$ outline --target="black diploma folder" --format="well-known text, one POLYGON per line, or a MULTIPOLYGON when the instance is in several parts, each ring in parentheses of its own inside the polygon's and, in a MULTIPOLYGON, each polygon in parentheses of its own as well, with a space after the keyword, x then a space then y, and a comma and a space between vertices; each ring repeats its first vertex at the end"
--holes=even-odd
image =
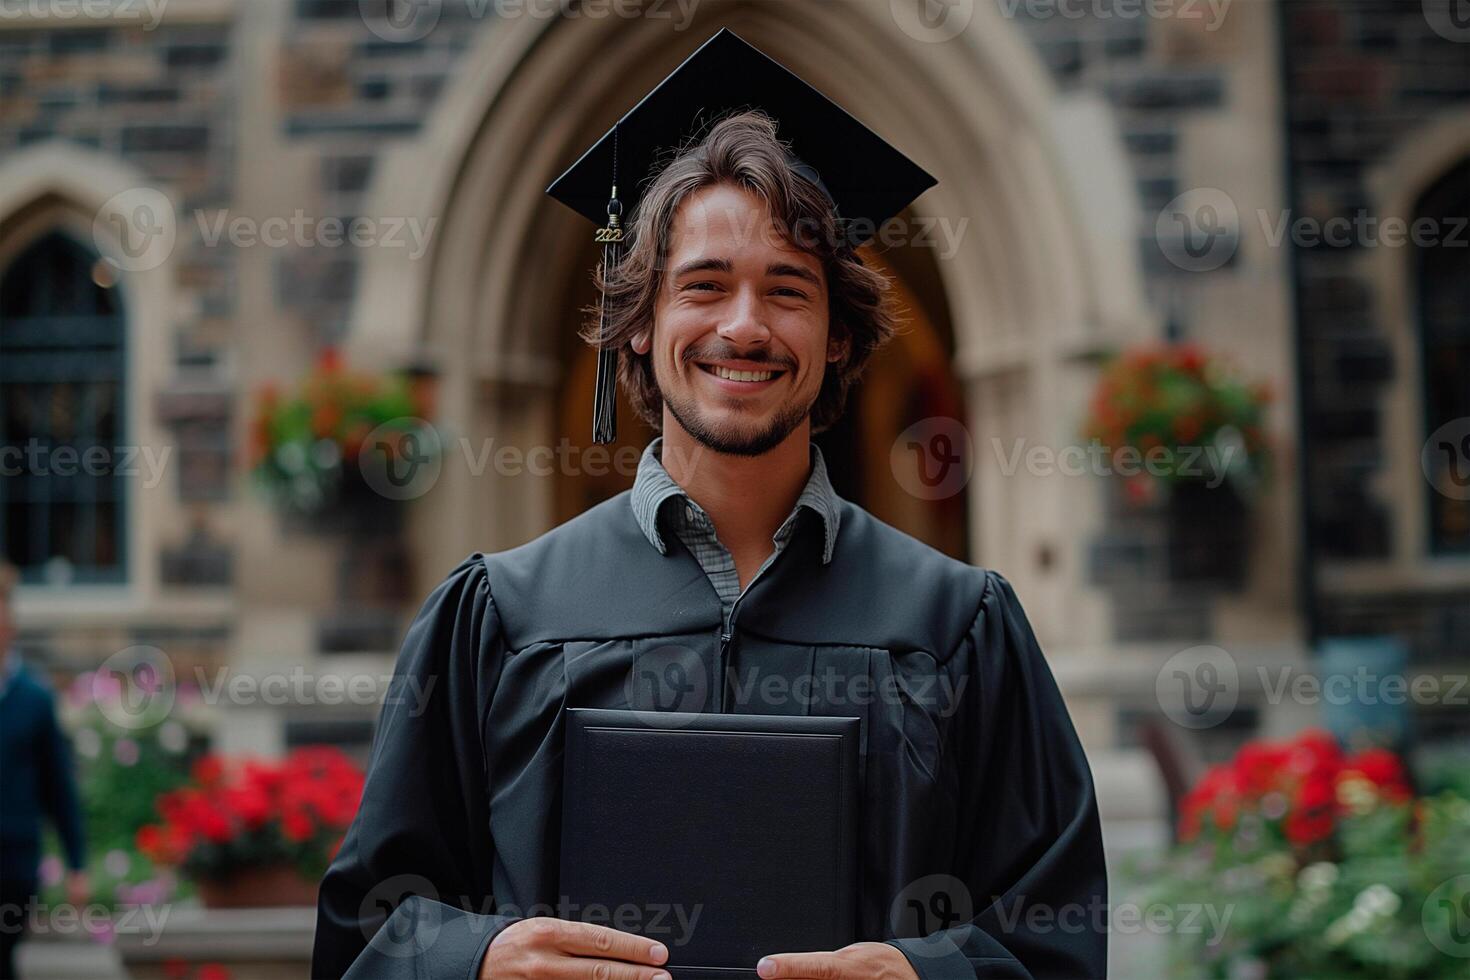
POLYGON ((566 917, 606 925, 663 942, 671 952, 666 967, 677 980, 754 977, 756 961, 766 953, 835 950, 854 942, 856 926, 856 872, 859 718, 568 709, 559 886, 566 917))

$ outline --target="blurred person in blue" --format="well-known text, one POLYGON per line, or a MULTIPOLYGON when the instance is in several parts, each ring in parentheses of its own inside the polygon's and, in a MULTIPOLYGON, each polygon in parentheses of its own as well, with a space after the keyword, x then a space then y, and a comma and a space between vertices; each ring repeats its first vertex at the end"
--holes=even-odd
POLYGON ((85 871, 85 844, 79 799, 74 780, 69 746, 58 722, 51 690, 23 664, 15 647, 16 630, 12 602, 19 576, 16 568, 0 558, 0 980, 16 978, 15 958, 38 888, 43 816, 51 821, 61 841, 68 867, 66 895, 75 906, 87 902, 90 890, 85 871))

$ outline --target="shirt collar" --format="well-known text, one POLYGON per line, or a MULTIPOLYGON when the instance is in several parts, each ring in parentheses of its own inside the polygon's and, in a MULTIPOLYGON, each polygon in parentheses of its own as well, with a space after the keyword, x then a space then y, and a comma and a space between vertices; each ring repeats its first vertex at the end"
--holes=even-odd
MULTIPOLYGON (((674 481, 660 461, 662 439, 661 435, 650 442, 642 454, 630 497, 631 505, 636 519, 645 536, 662 555, 668 553, 658 524, 659 513, 667 500, 678 497, 692 503, 681 486, 674 481)), ((805 508, 813 512, 822 520, 824 529, 823 564, 831 563, 839 524, 839 500, 831 485, 821 451, 815 443, 810 443, 811 473, 799 496, 793 516, 805 508)))

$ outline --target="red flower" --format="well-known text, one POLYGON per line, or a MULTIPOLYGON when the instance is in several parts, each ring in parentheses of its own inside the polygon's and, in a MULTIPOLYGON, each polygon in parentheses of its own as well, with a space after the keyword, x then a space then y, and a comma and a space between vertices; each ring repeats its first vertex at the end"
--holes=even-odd
POLYGON ((196 813, 197 827, 204 837, 214 843, 226 843, 236 835, 228 814, 210 804, 204 804, 199 807, 196 813))
MULTIPOLYGON (((251 848, 258 848, 257 835, 273 836, 277 843, 299 844, 313 840, 323 828, 338 835, 351 823, 361 797, 364 775, 345 754, 332 747, 297 750, 281 761, 240 760, 231 764, 216 756, 205 756, 194 766, 195 784, 161 795, 155 803, 163 822, 142 828, 135 839, 140 850, 161 864, 185 864, 198 841, 229 846, 245 832, 252 834, 251 848)), ((256 857, 241 857, 241 861, 260 860, 256 857)))
POLYGON ((1301 783, 1282 829, 1290 842, 1299 846, 1309 846, 1331 835, 1338 815, 1333 775, 1323 770, 1317 770, 1301 783))
POLYGON ((354 459, 360 454, 363 444, 372 430, 366 422, 358 421, 353 424, 343 437, 343 455, 349 459, 354 459))
POLYGON ((206 787, 217 784, 222 778, 224 774, 224 766, 222 761, 219 757, 212 755, 206 755, 195 761, 191 774, 194 781, 206 787))
POLYGON ((157 863, 171 863, 171 858, 166 841, 166 832, 164 827, 157 825, 145 825, 138 830, 135 836, 135 844, 140 853, 157 863))
POLYGON ((1140 476, 1126 478, 1124 485, 1126 497, 1131 504, 1142 505, 1150 502, 1156 497, 1155 485, 1152 480, 1140 475, 1140 476))
POLYGON ((331 404, 324 404, 315 408, 311 417, 311 427, 314 434, 321 439, 331 436, 342 422, 344 415, 341 405, 331 404))
POLYGON ((1342 757, 1340 748, 1335 738, 1329 733, 1320 729, 1308 729, 1300 734, 1295 741, 1292 759, 1292 767, 1295 772, 1307 773, 1319 770, 1327 770, 1334 771, 1340 766, 1342 757))
POLYGON ((1297 807, 1309 810, 1314 810, 1331 807, 1335 801, 1334 787, 1330 778, 1322 775, 1318 775, 1303 782, 1298 791, 1294 802, 1297 807))
POLYGON ((237 816, 249 829, 256 829, 265 823, 271 812, 271 801, 267 793, 259 787, 248 785, 226 789, 221 795, 229 810, 237 816))
POLYGON ((1408 779, 1402 763, 1396 755, 1386 749, 1369 749, 1350 758, 1344 763, 1340 778, 1360 777, 1373 784, 1381 796, 1397 801, 1407 799, 1410 795, 1408 779))
POLYGON ((1238 773, 1243 791, 1253 796, 1260 796, 1280 785, 1282 773, 1290 756, 1290 747, 1277 743, 1256 741, 1248 743, 1239 750, 1235 759, 1235 767, 1238 773))
POLYGON ((282 832, 288 840, 298 843, 309 839, 315 831, 314 824, 308 815, 299 810, 293 810, 285 813, 282 818, 282 832))
POLYGON ((1330 836, 1334 828, 1333 818, 1330 812, 1315 812, 1299 809, 1289 813, 1283 826, 1287 839, 1293 844, 1300 847, 1310 846, 1330 836))
POLYGON ((1233 768, 1226 766, 1215 766, 1210 769, 1183 801, 1180 825, 1181 838, 1192 839, 1202 829, 1204 817, 1208 816, 1216 829, 1227 831, 1233 828, 1238 817, 1240 801, 1240 787, 1238 775, 1233 768))
POLYGON ((1242 747, 1230 764, 1212 767, 1182 801, 1180 817, 1181 838, 1189 841, 1199 834, 1207 820, 1219 831, 1231 830, 1243 810, 1250 809, 1270 825, 1276 825, 1293 847, 1311 847, 1332 837, 1343 808, 1338 791, 1344 780, 1359 780, 1373 786, 1379 797, 1398 803, 1412 798, 1408 778, 1401 761, 1393 753, 1376 748, 1345 760, 1335 739, 1323 730, 1307 730, 1291 741, 1254 741, 1242 747))
POLYGON ((1181 370, 1197 374, 1202 372, 1205 361, 1204 357, 1199 348, 1193 344, 1187 344, 1175 349, 1176 363, 1181 370))

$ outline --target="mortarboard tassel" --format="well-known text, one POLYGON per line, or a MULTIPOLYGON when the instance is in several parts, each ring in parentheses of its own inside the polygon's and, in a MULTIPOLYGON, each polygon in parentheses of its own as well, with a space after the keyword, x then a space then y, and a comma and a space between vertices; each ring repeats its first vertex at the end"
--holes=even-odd
MULTIPOLYGON (((608 316, 605 296, 600 313, 600 341, 594 397, 594 443, 610 444, 616 440, 616 409, 618 350, 616 346, 606 343, 608 316)), ((603 245, 603 281, 611 276, 622 259, 624 234, 621 224, 622 206, 615 182, 607 208, 607 225, 597 230, 595 240, 603 245)))

